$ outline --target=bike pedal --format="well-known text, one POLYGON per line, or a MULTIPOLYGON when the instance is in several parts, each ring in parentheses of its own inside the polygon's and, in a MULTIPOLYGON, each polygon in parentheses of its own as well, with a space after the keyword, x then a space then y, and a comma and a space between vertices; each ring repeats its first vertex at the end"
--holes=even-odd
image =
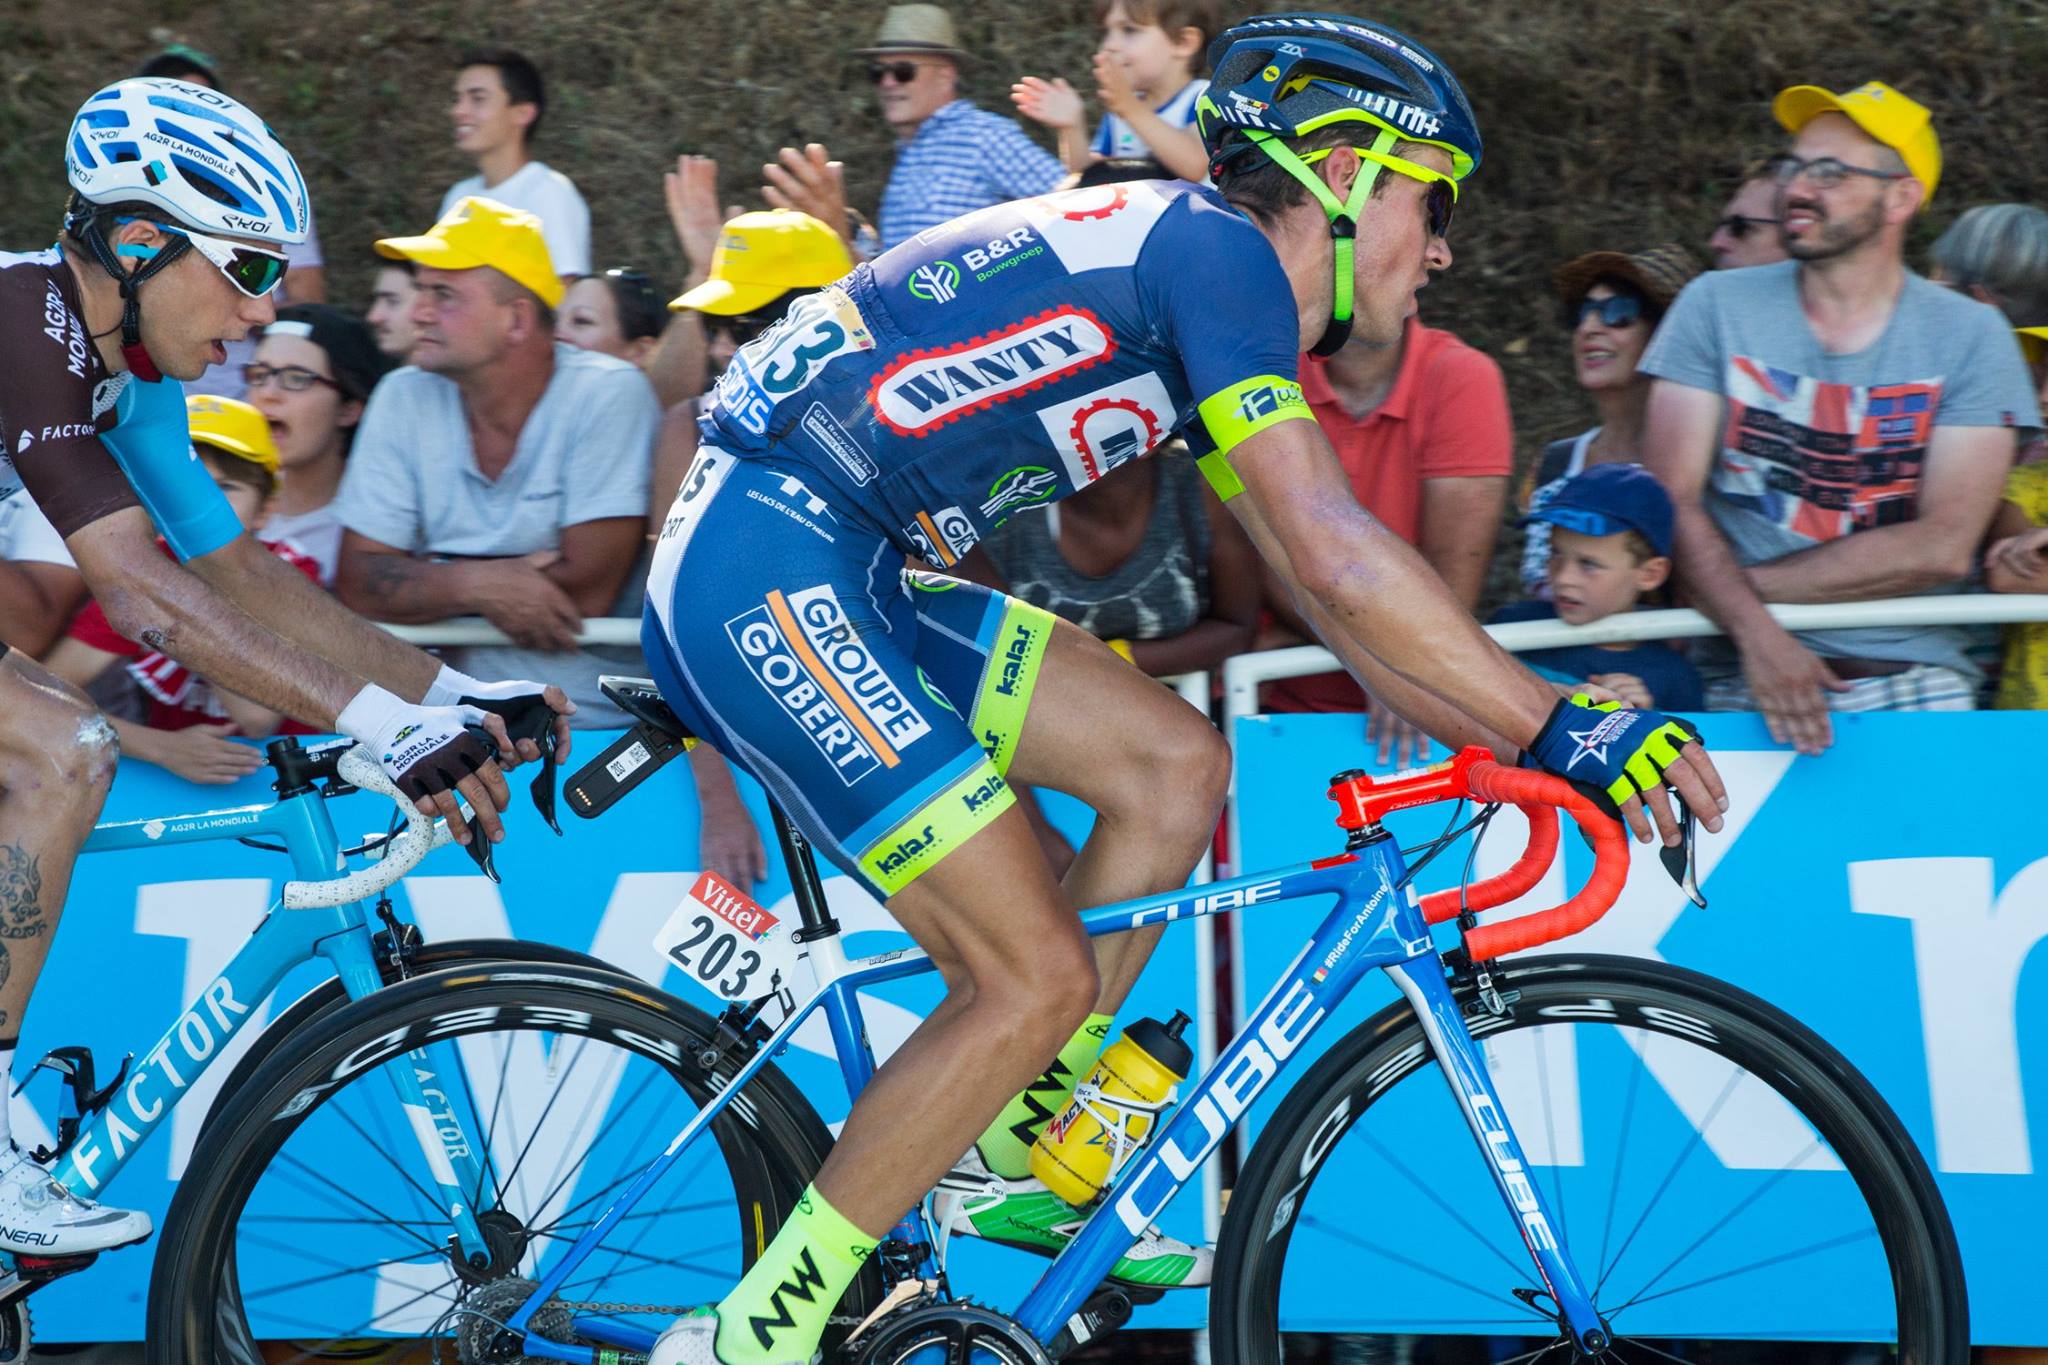
POLYGON ((41 1257, 17 1254, 14 1258, 17 1275, 24 1281, 34 1284, 42 1284, 87 1268, 97 1260, 99 1252, 80 1255, 57 1257, 41 1257))

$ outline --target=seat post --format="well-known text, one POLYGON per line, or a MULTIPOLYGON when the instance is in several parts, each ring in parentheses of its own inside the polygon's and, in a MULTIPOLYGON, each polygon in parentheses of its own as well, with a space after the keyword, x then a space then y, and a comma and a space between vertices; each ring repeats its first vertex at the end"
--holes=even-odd
POLYGON ((840 927, 829 911, 813 851, 808 841, 789 819, 781 807, 771 799, 770 806, 771 818, 790 879, 802 927, 793 937, 797 942, 807 942, 839 934, 840 927))

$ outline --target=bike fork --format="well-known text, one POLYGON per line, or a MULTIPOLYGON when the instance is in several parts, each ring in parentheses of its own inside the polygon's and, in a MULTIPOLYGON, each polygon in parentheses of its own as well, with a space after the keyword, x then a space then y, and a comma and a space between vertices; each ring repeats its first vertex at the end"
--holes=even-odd
POLYGON ((1558 1225, 1534 1181, 1478 1046, 1466 1025, 1460 1007, 1434 956, 1385 967, 1412 1007, 1465 1118, 1486 1159, 1487 1169, 1516 1223, 1564 1331, 1584 1354, 1599 1356, 1609 1348, 1611 1334, 1595 1308, 1579 1274, 1554 1231, 1558 1225))

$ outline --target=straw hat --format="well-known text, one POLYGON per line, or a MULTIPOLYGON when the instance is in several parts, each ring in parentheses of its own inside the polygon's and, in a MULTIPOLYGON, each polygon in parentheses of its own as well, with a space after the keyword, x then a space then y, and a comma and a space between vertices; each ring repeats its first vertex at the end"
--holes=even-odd
POLYGON ((966 60, 969 54, 959 46, 957 30, 951 13, 939 4, 894 4, 887 9, 873 45, 855 50, 855 55, 920 54, 946 56, 958 61, 966 60))

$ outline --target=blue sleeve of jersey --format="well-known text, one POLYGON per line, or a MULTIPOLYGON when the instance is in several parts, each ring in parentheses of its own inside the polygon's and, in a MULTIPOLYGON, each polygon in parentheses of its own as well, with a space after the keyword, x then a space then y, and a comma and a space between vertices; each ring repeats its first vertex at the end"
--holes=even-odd
POLYGON ((1298 383, 1300 358, 1297 315, 1290 286, 1274 251, 1261 232, 1212 192, 1189 193, 1161 219, 1146 242, 1137 268, 1144 285, 1158 302, 1197 404, 1252 378, 1270 376, 1298 383))
POLYGON ((201 557, 225 546, 243 531, 242 524, 191 446, 182 386, 171 379, 148 384, 131 379, 117 402, 117 425, 101 437, 168 544, 182 562, 201 557))

